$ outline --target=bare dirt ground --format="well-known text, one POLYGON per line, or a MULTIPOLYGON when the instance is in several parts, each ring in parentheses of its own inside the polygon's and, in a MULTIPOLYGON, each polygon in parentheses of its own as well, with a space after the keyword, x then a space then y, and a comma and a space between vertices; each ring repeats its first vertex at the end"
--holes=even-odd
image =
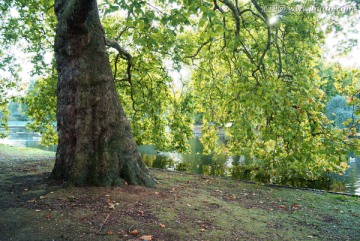
POLYGON ((159 182, 156 188, 149 188, 130 186, 105 188, 95 187, 67 187, 48 179, 53 163, 54 153, 30 149, 0 145, 0 240, 170 240, 321 240, 360 240, 360 198, 315 192, 270 187, 231 180, 151 169, 152 173, 159 182))

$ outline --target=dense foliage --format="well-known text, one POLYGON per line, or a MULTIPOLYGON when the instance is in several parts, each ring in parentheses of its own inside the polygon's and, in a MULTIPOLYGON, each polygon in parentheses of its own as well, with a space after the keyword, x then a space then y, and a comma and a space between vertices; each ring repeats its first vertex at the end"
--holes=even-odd
MULTIPOLYGON (((337 17, 351 18, 354 9, 337 14, 327 29, 323 29, 324 15, 316 11, 304 11, 313 6, 314 1, 266 1, 194 0, 161 0, 145 1, 105 0, 99 2, 99 9, 107 37, 114 77, 120 99, 131 122, 133 132, 138 144, 156 144, 158 149, 186 151, 188 147, 187 141, 192 134, 191 124, 195 113, 198 123, 202 123, 202 142, 206 153, 224 153, 230 155, 243 155, 251 159, 254 172, 275 181, 297 177, 316 180, 324 171, 343 171, 346 167, 346 154, 350 145, 348 129, 340 130, 326 124, 329 120, 324 113, 325 104, 338 79, 325 77, 332 70, 318 67, 322 55, 321 46, 324 42, 325 32, 340 31, 337 17), (226 130, 227 142, 221 146, 217 144, 219 130, 226 130), (186 70, 191 71, 191 78, 173 78, 174 74, 181 75, 186 70), (277 11, 265 11, 265 6, 285 6, 277 11), (293 11, 300 7, 304 10, 293 11)), ((7 0, 1 8, 3 28, 0 35, 6 47, 23 40, 27 43, 24 50, 33 53, 34 72, 38 77, 38 81, 28 95, 26 102, 29 108, 29 116, 35 120, 32 128, 43 133, 47 144, 56 143, 54 127, 56 101, 55 97, 56 77, 53 67, 44 60, 45 53, 51 51, 55 21, 51 1, 11 1, 7 0)), ((358 74, 354 73, 348 85, 337 88, 348 96, 354 96, 359 92, 358 74)), ((318 6, 327 2, 315 1, 318 6)))

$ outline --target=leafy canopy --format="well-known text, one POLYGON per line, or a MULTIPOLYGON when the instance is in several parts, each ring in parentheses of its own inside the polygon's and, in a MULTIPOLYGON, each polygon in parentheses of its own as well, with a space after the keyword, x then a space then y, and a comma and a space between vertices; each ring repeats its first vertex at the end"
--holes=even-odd
MULTIPOLYGON (((254 169, 273 179, 283 179, 297 177, 316 179, 325 171, 342 171, 346 166, 346 158, 349 142, 347 130, 340 130, 326 125, 328 118, 323 114, 327 97, 323 89, 324 81, 319 75, 318 65, 322 55, 321 46, 324 42, 325 31, 340 30, 336 23, 323 30, 324 19, 328 17, 316 11, 293 11, 298 7, 305 9, 313 6, 314 1, 280 1, 180 0, 129 1, 125 0, 104 0, 98 4, 107 39, 113 73, 119 97, 131 122, 133 132, 138 144, 156 144, 157 149, 185 151, 189 148, 187 142, 192 133, 191 126, 195 114, 202 124, 204 152, 244 155, 253 161, 254 169), (175 70, 181 73, 185 69, 191 70, 191 79, 174 80, 171 76, 175 70), (222 146, 217 145, 219 128, 226 130, 227 142, 222 146), (287 6, 276 12, 265 11, 264 6, 287 6)), ((26 98, 30 115, 35 121, 32 127, 43 133, 47 144, 56 143, 55 132, 52 124, 55 120, 55 97, 56 75, 53 65, 46 65, 44 59, 45 52, 51 51, 55 22, 51 1, 7 1, 1 9, 1 20, 4 27, 1 31, 1 37, 6 46, 22 41, 28 42, 24 50, 33 53, 34 74, 41 76, 26 98), (17 10, 18 16, 12 16, 13 8, 17 10)), ((352 11, 334 14, 333 18, 345 16, 351 19, 352 11)), ((328 2, 315 1, 319 6, 328 2)), ((358 91, 355 86, 350 92, 358 91)))

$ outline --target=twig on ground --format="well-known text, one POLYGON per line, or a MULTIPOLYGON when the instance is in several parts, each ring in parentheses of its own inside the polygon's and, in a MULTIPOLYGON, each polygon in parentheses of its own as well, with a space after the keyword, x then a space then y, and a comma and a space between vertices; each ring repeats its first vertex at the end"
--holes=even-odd
POLYGON ((128 233, 130 233, 133 227, 137 225, 135 224, 134 224, 130 226, 128 230, 128 233))
POLYGON ((103 227, 107 221, 110 215, 110 213, 108 213, 105 219, 102 223, 99 229, 96 234, 99 234, 103 227))
POLYGON ((280 237, 281 240, 284 240, 282 236, 277 233, 275 233, 276 235, 280 237))

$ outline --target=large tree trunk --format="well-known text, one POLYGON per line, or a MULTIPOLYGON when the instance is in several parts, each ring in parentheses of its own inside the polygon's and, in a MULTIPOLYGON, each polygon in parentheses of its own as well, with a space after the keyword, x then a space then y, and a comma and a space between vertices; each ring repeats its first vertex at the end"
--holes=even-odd
POLYGON ((57 96, 58 100, 57 113, 57 120, 59 141, 56 156, 56 160, 52 175, 55 179, 67 181, 77 186, 86 185, 108 186, 113 185, 120 185, 126 181, 130 184, 153 186, 154 182, 141 158, 132 135, 129 122, 126 117, 118 98, 113 80, 108 56, 105 45, 105 35, 99 19, 96 0, 55 0, 55 11, 58 21, 55 43, 55 52, 58 74, 57 96))

